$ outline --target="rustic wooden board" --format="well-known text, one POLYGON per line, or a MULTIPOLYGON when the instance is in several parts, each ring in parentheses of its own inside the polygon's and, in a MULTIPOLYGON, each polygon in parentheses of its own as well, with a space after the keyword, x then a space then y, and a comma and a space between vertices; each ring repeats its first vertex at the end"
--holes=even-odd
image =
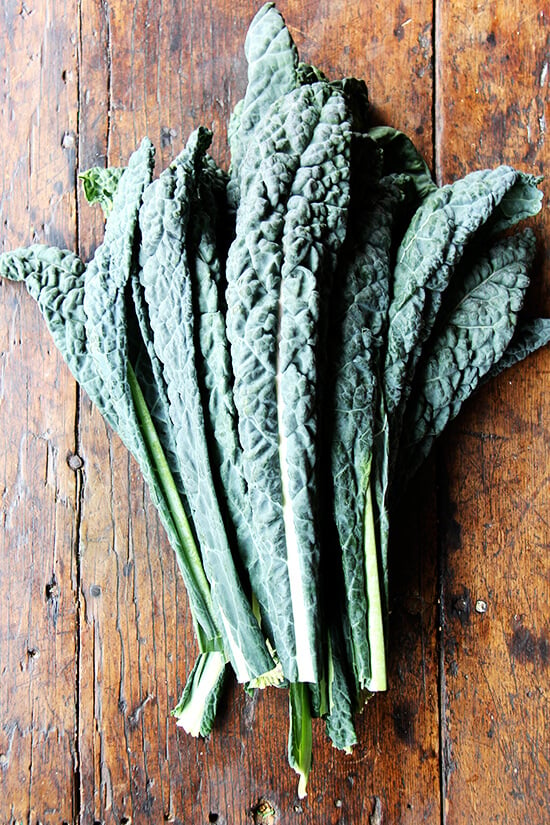
MULTIPOLYGON (((483 393, 451 431, 440 458, 428 464, 405 509, 393 552, 390 691, 372 702, 358 720, 360 743, 351 757, 331 748, 320 725, 315 727, 315 762, 307 800, 296 799, 296 779, 286 764, 287 705, 282 691, 249 697, 231 684, 214 733, 207 741, 193 740, 176 728, 170 714, 196 655, 186 597, 174 560, 136 466, 71 379, 55 351, 31 299, 17 285, 0 284, 0 316, 3 525, 0 564, 0 822, 152 825, 161 822, 249 823, 262 796, 273 802, 280 823, 462 823, 483 815, 489 821, 542 823, 540 803, 548 805, 548 760, 536 755, 545 748, 548 636, 548 436, 543 424, 548 410, 548 354, 539 355, 483 393), (504 584, 514 550, 515 582, 504 584), (485 615, 471 607, 479 597, 488 603, 485 615), (501 785, 489 785, 489 771, 501 772, 501 785)), ((2 25, 2 124, 3 128, 2 249, 41 240, 77 248, 86 259, 103 236, 101 216, 85 204, 74 173, 95 164, 122 164, 146 132, 157 146, 158 169, 169 163, 192 128, 202 122, 214 130, 213 154, 226 165, 227 116, 245 88, 244 35, 258 4, 120 2, 51 0, 44 11, 7 0, 2 25)), ((548 93, 548 54, 544 57, 545 18, 515 4, 480 4, 462 27, 466 3, 454 2, 435 8, 425 0, 303 4, 290 0, 279 3, 303 57, 334 76, 352 74, 367 79, 375 119, 405 128, 444 180, 500 158, 537 172, 548 156, 540 130, 548 93), (524 69, 509 73, 506 53, 514 63, 524 69)), ((535 301, 549 309, 548 262, 540 254, 541 283, 535 301)), ((547 218, 535 222, 541 237, 549 236, 547 218)))
MULTIPOLYGON (((447 825, 470 825, 477 822, 546 824, 549 816, 549 719, 548 700, 550 652, 549 596, 550 481, 550 352, 545 349, 483 389, 452 428, 441 460, 440 499, 444 665, 442 685, 444 708, 442 781, 447 825)), ((439 176, 446 181, 479 167, 508 163, 535 174, 545 172, 550 156, 545 128, 549 107, 550 16, 540 3, 478 3, 466 19, 455 4, 438 3, 437 86, 449 92, 437 96, 436 158, 439 176)), ((547 208, 531 223, 542 241, 531 307, 546 315, 550 310, 549 252, 550 214, 547 208)), ((549 185, 543 184, 547 205, 549 185)))
MULTIPOLYGON (((73 822, 72 774, 77 750, 76 723, 76 641, 75 476, 67 461, 75 447, 75 387, 54 347, 35 305, 19 285, 0 285, 1 396, 2 516, 0 563, 0 773, 1 821, 35 821, 51 809, 57 822, 73 822)), ((47 9, 31 11, 19 2, 6 2, 2 14, 2 248, 43 240, 74 247, 76 232, 74 186, 76 155, 77 100, 67 76, 77 67, 74 34, 63 20, 75 18, 76 6, 71 2, 58 3, 58 20, 48 19, 47 9)))

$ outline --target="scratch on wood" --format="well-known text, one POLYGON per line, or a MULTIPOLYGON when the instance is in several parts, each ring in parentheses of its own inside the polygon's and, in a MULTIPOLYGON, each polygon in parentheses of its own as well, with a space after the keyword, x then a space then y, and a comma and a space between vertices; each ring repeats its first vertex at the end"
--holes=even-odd
POLYGON ((369 818, 369 825, 383 825, 383 815, 381 801, 379 797, 375 795, 374 799, 373 810, 369 818))
POLYGON ((59 612, 60 588, 54 571, 50 580, 45 584, 45 596, 48 608, 48 611, 54 627, 55 628, 58 620, 59 612))
POLYGON ((139 722, 142 713, 147 704, 155 698, 152 694, 148 694, 134 709, 128 716, 128 721, 131 726, 136 726, 139 722))

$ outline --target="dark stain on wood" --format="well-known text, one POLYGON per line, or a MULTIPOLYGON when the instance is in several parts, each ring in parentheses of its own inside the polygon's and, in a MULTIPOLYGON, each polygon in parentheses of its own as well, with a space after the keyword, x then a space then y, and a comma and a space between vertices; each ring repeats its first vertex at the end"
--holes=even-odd
POLYGON ((395 732, 400 741, 404 742, 407 746, 412 747, 415 743, 415 719, 417 715, 417 709, 411 701, 405 701, 394 705, 392 716, 395 732))
POLYGON ((462 590, 450 597, 450 610, 451 616, 459 620, 460 624, 464 627, 468 626, 471 622, 472 606, 471 595, 469 589, 464 586, 462 590))
POLYGON ((51 578, 45 586, 45 597, 48 608, 48 614, 52 622, 54 629, 57 625, 59 613, 60 589, 55 573, 53 573, 51 578))
POLYGON ((538 666, 547 667, 550 661, 550 642, 545 632, 537 634, 525 626, 520 622, 516 622, 512 633, 508 639, 508 647, 510 655, 513 659, 521 664, 532 664, 538 666))

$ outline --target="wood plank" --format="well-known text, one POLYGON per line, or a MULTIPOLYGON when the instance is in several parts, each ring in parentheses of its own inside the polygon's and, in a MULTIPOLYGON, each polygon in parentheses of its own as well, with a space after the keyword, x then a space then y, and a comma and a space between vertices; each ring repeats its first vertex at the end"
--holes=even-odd
MULTIPOLYGON (((195 648, 185 594, 169 547, 134 462, 129 459, 125 450, 84 398, 81 410, 80 433, 85 475, 82 504, 82 590, 87 609, 81 636, 82 662, 80 716, 81 720, 81 803, 84 820, 108 823, 173 821, 183 813, 177 797, 201 785, 198 752, 202 745, 186 738, 183 754, 178 752, 178 732, 170 715, 194 660, 195 648)), ((157 163, 160 170, 175 156, 191 126, 172 113, 179 110, 179 84, 187 83, 190 56, 169 47, 173 39, 179 48, 178 31, 182 30, 182 10, 174 8, 161 17, 145 4, 122 3, 110 7, 98 2, 88 2, 83 20, 89 34, 82 38, 81 78, 98 118, 88 119, 88 134, 81 134, 82 152, 91 157, 90 147, 106 145, 104 163, 123 164, 144 135, 149 134, 157 149, 157 163), (162 85, 156 90, 147 88, 161 77, 162 85), (106 100, 106 108, 100 112, 101 100, 106 100), (97 71, 99 57, 103 70, 97 71)), ((89 209, 83 209, 80 216, 81 234, 86 231, 89 209)))
MULTIPOLYGON (((282 822, 390 821, 435 823, 439 821, 435 544, 432 518, 433 502, 414 498, 401 527, 404 542, 396 548, 390 670, 392 690, 369 705, 359 721, 360 744, 351 758, 332 750, 320 725, 315 726, 315 762, 308 800, 298 803, 295 777, 286 764, 287 706, 283 691, 249 697, 232 684, 213 736, 204 742, 191 740, 169 718, 195 654, 186 599, 172 556, 134 462, 82 395, 78 404, 76 454, 77 482, 71 474, 73 531, 67 540, 58 527, 58 555, 72 572, 73 623, 78 626, 78 656, 62 647, 71 663, 65 672, 74 692, 63 696, 67 714, 72 714, 73 751, 59 749, 56 763, 40 772, 45 783, 30 806, 24 800, 5 817, 89 823, 250 822, 252 809, 263 796, 273 803, 282 822), (54 769, 64 809, 47 792, 54 769), (73 797, 73 756, 77 770, 73 797), (78 558, 71 555, 78 540, 78 558)), ((57 0, 49 5, 50 19, 78 21, 79 29, 73 43, 79 62, 64 76, 71 84, 73 124, 79 114, 78 149, 81 170, 95 163, 123 163, 145 132, 158 147, 159 168, 166 166, 192 128, 202 122, 214 128, 214 155, 227 164, 226 131, 228 114, 245 89, 245 67, 242 49, 245 32, 256 5, 226 3, 153 4, 80 0, 76 13, 57 0)), ((362 2, 301 4, 295 0, 280 4, 304 57, 332 74, 353 74, 367 78, 377 122, 388 121, 414 134, 421 149, 431 159, 431 3, 423 1, 375 3, 367 10, 362 2)), ((78 195, 78 245, 87 257, 101 238, 102 222, 97 210, 88 207, 78 195)), ((40 415, 59 416, 59 386, 33 373, 28 382, 41 387, 40 415)), ((66 225, 57 213, 52 225, 70 247, 76 244, 73 188, 66 225)), ((45 22, 34 14, 26 16, 26 43, 39 42, 45 22)), ((59 55, 43 52, 41 76, 52 78, 59 55)), ((22 132, 13 145, 26 147, 30 120, 21 108, 18 117, 22 132)), ((12 764, 24 773, 27 755, 12 748, 12 764)), ((45 114, 34 128, 42 141, 56 129, 43 133, 45 114)), ((34 167, 30 187, 43 181, 34 167)), ((21 295, 21 305, 32 313, 31 302, 21 295)), ((32 329, 44 329, 35 312, 32 329)), ((17 168, 6 154, 4 169, 17 168)), ((17 669, 10 641, 11 672, 17 669)), ((14 209, 13 226, 23 226, 14 209)), ((52 704, 60 700, 54 684, 52 704)))
MULTIPOLYGON (((73 768, 76 756, 76 658, 77 634, 75 581, 76 483, 70 461, 74 448, 76 387, 54 346, 35 305, 21 285, 0 284, 0 344, 2 377, 0 394, 1 511, 0 556, 0 664, 3 688, 0 697, 0 820, 6 823, 23 822, 59 823, 73 821, 77 801, 73 793, 73 768)), ((0 198, 3 250, 37 241, 75 247, 75 207, 74 188, 77 116, 74 2, 58 2, 55 17, 46 10, 7 0, 2 9, 2 84, 0 113, 2 140, 2 184, 0 198)))
MULTIPOLYGON (((484 388, 451 429, 443 456, 444 475, 441 480, 441 534, 443 574, 445 741, 445 824, 480 822, 546 824, 550 807, 548 737, 548 650, 549 640, 548 597, 550 529, 549 480, 550 441, 548 429, 550 352, 546 349, 484 388)), ((463 4, 438 3, 437 162, 440 177, 447 181, 477 167, 508 163, 536 175, 547 167, 550 157, 545 131, 548 108, 549 16, 542 6, 514 1, 478 3, 465 16, 463 4)), ((550 313, 548 232, 550 219, 547 207, 532 223, 538 235, 540 250, 530 308, 533 313, 550 313)), ((544 202, 547 206, 549 186, 543 183, 544 202)))

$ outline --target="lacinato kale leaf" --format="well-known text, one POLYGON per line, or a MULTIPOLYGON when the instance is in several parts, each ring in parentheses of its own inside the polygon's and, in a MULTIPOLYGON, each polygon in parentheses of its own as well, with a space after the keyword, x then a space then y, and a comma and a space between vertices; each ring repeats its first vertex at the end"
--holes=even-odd
POLYGON ((326 732, 334 747, 347 753, 351 753, 358 740, 354 722, 354 718, 357 707, 357 694, 355 688, 350 683, 351 677, 348 671, 348 660, 344 640, 333 625, 329 637, 328 664, 328 700, 329 708, 325 718, 326 732))
POLYGON ((540 179, 506 166, 476 172, 439 188, 410 137, 390 126, 373 126, 366 83, 354 77, 331 79, 319 68, 302 62, 281 14, 270 1, 256 13, 245 42, 249 83, 229 122, 230 172, 224 172, 207 153, 211 132, 199 127, 175 161, 153 181, 153 146, 146 138, 124 168, 94 168, 81 175, 85 196, 107 215, 104 240, 87 266, 71 251, 36 245, 0 256, 0 275, 26 284, 77 381, 138 461, 177 558, 187 589, 200 652, 173 715, 194 736, 209 736, 230 663, 247 691, 271 685, 289 688, 288 762, 300 775, 298 794, 304 796, 312 760, 312 718, 321 716, 333 746, 349 752, 357 741, 353 715, 375 691, 386 688, 385 647, 389 600, 388 548, 391 524, 405 484, 448 423, 478 386, 550 340, 550 319, 521 317, 534 251, 534 234, 508 232, 518 221, 536 214, 541 204, 540 179))
POLYGON ((239 196, 240 169, 250 140, 255 130, 275 102, 298 85, 297 73, 298 61, 298 52, 282 16, 273 3, 269 2, 263 5, 251 22, 245 41, 244 49, 248 67, 248 82, 244 97, 236 106, 230 121, 228 136, 231 153, 231 177, 228 189, 228 196, 233 208, 237 207, 239 196))
POLYGON ((133 234, 135 227, 135 210, 139 208, 144 187, 150 179, 153 157, 151 144, 145 140, 129 162, 129 174, 125 175, 106 227, 106 238, 88 268, 71 252, 50 247, 36 246, 0 255, 0 273, 7 278, 24 281, 30 294, 36 299, 55 342, 74 376, 109 424, 120 436, 139 464, 174 550, 186 585, 197 630, 210 645, 216 646, 219 634, 213 615, 209 587, 180 496, 129 360, 126 326, 125 290, 133 259, 133 234), (90 297, 89 290, 98 294, 90 297))
POLYGON ((425 346, 405 413, 403 437, 407 441, 402 446, 398 463, 401 473, 410 477, 428 454, 434 441, 457 414, 465 401, 477 387, 482 379, 500 360, 510 344, 529 281, 529 274, 535 251, 535 237, 529 229, 497 241, 485 252, 470 254, 465 257, 445 299, 442 318, 425 346))
POLYGON ((402 132, 389 126, 377 126, 369 129, 367 133, 382 149, 383 167, 383 174, 406 174, 410 179, 414 187, 419 202, 437 188, 426 162, 409 137, 402 132))
POLYGON ((364 186, 364 173, 353 180, 347 235, 340 254, 331 309, 333 316, 330 367, 334 374, 330 398, 332 499, 335 523, 340 541, 345 585, 345 599, 350 627, 353 670, 359 689, 381 690, 386 686, 384 636, 378 577, 378 547, 372 505, 371 468, 375 428, 377 424, 380 387, 380 363, 383 356, 391 287, 390 283, 392 236, 395 213, 404 196, 400 178, 390 176, 375 184, 364 186))
POLYGON ((199 316, 195 316, 193 290, 187 251, 187 236, 192 200, 197 190, 203 157, 212 137, 206 129, 199 129, 190 138, 186 148, 178 157, 145 192, 140 213, 141 240, 140 257, 140 278, 148 308, 156 354, 163 368, 181 474, 211 589, 213 604, 226 650, 239 681, 246 682, 271 670, 274 665, 251 607, 238 576, 216 488, 205 426, 205 414, 200 386, 197 345, 199 316))
POLYGON ((384 381, 387 412, 391 428, 399 434, 400 422, 422 346, 431 333, 446 288, 467 244, 493 216, 497 229, 540 211, 541 193, 537 186, 537 180, 505 165, 493 170, 482 170, 471 173, 464 178, 434 191, 426 197, 415 214, 400 245, 393 277, 393 294, 390 310, 384 381))
POLYGON ((213 616, 212 600, 192 531, 179 494, 140 387, 129 360, 128 317, 126 298, 136 264, 136 250, 138 218, 145 190, 151 182, 155 152, 150 141, 144 140, 141 146, 131 157, 114 196, 113 207, 106 224, 105 239, 86 268, 83 303, 86 318, 87 352, 105 396, 105 403, 116 430, 140 464, 173 545, 188 588, 198 635, 210 646, 218 644, 219 630, 213 616))
POLYGON ((512 340, 501 358, 489 371, 484 380, 495 377, 503 371, 515 365, 532 353, 550 343, 550 318, 519 318, 512 340))
POLYGON ((259 543, 257 563, 250 568, 251 581, 263 612, 269 616, 277 652, 287 679, 315 682, 319 672, 318 542, 316 489, 316 409, 319 377, 317 370, 319 322, 323 295, 327 293, 337 252, 344 239, 349 191, 349 125, 343 93, 322 82, 297 88, 275 104, 253 134, 241 168, 241 182, 235 241, 230 248, 227 265, 227 325, 235 380, 234 389, 245 475, 249 489, 253 525, 259 543))

